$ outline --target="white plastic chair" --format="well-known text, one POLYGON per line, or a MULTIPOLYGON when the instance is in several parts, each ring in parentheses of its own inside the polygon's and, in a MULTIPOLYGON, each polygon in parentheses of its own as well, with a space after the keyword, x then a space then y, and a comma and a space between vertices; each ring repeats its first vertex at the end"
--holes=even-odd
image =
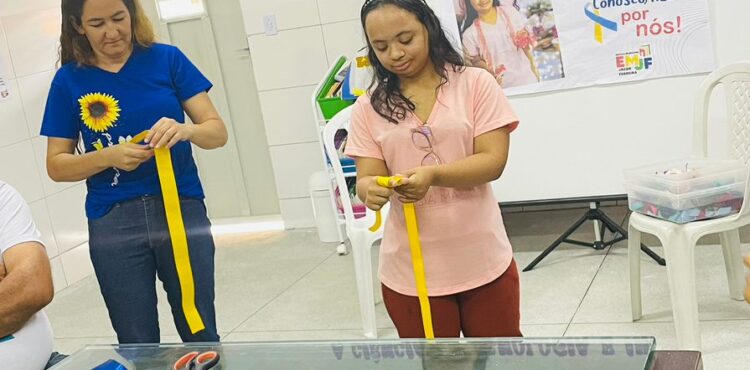
MULTIPOLYGON (((743 300, 744 279, 739 232, 740 227, 750 224, 750 179, 748 179, 741 211, 737 214, 717 219, 689 223, 681 225, 635 213, 630 216, 628 246, 629 250, 632 315, 634 321, 642 317, 640 270, 640 254, 641 232, 652 234, 659 238, 664 248, 669 286, 677 341, 680 348, 700 350, 701 344, 696 287, 695 264, 695 246, 700 237, 710 234, 719 234, 724 257, 730 295, 732 299, 743 300)), ((723 85, 727 103, 727 117, 730 129, 731 156, 742 161, 747 165, 750 160, 750 63, 738 63, 719 69, 708 76, 701 86, 696 101, 694 116, 694 139, 693 148, 695 157, 705 159, 708 155, 707 126, 710 97, 717 85, 723 85)))
POLYGON ((343 207, 347 235, 351 244, 360 306, 365 337, 377 338, 377 326, 376 322, 371 251, 372 245, 383 237, 384 224, 389 210, 389 203, 382 210, 382 226, 374 232, 369 230, 375 223, 375 213, 368 208, 364 217, 355 218, 343 170, 339 158, 335 142, 335 135, 340 130, 349 131, 351 115, 351 106, 340 112, 327 123, 323 132, 323 143, 334 172, 335 182, 340 190, 338 196, 343 207))

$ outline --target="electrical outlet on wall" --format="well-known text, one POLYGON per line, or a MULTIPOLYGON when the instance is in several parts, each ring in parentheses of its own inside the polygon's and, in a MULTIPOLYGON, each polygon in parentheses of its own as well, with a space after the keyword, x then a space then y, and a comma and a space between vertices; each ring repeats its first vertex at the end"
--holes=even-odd
POLYGON ((263 22, 265 33, 266 35, 270 36, 278 34, 278 28, 275 14, 271 14, 269 15, 265 15, 263 18, 263 22))

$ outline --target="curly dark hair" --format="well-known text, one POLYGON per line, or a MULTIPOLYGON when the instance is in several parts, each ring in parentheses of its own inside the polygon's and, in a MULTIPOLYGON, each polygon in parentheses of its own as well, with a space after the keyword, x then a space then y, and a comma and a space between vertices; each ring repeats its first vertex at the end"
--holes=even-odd
MULTIPOLYGON (((386 5, 393 5, 415 15, 418 20, 426 27, 429 41, 429 57, 434 66, 436 73, 441 77, 442 81, 438 88, 447 83, 447 67, 449 66, 456 72, 463 70, 464 66, 463 57, 454 48, 442 28, 438 18, 430 7, 422 0, 367 0, 361 10, 361 23, 364 30, 368 14, 376 9, 386 5)), ((401 92, 400 80, 397 75, 387 70, 379 60, 371 43, 365 32, 365 36, 367 40, 368 56, 374 70, 375 77, 369 89, 371 96, 371 103, 376 112, 391 123, 398 124, 398 121, 406 118, 407 112, 413 112, 417 106, 401 92)))

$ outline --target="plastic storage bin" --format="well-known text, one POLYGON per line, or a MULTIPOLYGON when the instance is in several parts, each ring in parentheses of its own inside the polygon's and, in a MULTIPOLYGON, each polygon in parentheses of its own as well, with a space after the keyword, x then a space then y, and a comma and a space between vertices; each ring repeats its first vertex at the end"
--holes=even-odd
POLYGON ((677 194, 681 194, 728 185, 736 183, 745 182, 747 177, 747 169, 740 161, 728 160, 685 160, 666 162, 624 171, 626 183, 630 183, 655 190, 662 190, 677 194))
POLYGON ((727 216, 738 213, 743 203, 745 186, 747 175, 747 168, 742 162, 718 160, 686 160, 667 162, 625 171, 626 184, 629 200, 629 206, 632 211, 678 223, 683 223, 727 216))

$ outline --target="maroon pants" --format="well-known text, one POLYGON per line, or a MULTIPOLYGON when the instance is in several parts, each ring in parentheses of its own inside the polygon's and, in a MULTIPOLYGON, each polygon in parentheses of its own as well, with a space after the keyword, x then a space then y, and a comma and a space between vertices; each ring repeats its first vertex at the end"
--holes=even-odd
MULTIPOLYGON (((465 337, 521 337, 520 324, 520 300, 519 275, 515 260, 513 260, 507 270, 497 279, 483 286, 457 294, 429 298, 435 336, 439 338, 457 338, 462 331, 465 337)), ((419 301, 417 297, 400 294, 382 284, 383 299, 387 310, 401 338, 425 338, 419 301)))

